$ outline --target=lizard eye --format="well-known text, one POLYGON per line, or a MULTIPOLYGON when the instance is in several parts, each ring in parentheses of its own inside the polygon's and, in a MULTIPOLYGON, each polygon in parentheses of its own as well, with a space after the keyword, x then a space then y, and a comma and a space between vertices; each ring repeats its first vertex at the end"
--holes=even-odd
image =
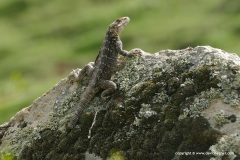
POLYGON ((118 18, 116 22, 118 23, 121 22, 120 18, 119 20, 118 18))

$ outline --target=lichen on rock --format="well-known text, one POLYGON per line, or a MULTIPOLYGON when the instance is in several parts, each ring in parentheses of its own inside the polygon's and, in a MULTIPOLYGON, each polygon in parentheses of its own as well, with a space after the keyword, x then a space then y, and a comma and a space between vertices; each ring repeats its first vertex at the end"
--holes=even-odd
POLYGON ((164 50, 154 54, 150 54, 136 48, 133 52, 139 52, 141 55, 126 59, 124 67, 113 75, 112 79, 118 86, 117 92, 113 93, 108 101, 102 101, 98 93, 80 117, 77 126, 70 132, 66 132, 65 124, 71 113, 78 105, 79 98, 87 84, 89 78, 85 78, 80 82, 75 82, 71 76, 62 80, 49 91, 35 101, 32 105, 16 114, 10 121, 10 125, 0 126, 1 139, 0 150, 0 160, 7 156, 17 159, 32 160, 44 159, 48 160, 69 159, 111 159, 117 158, 138 160, 147 159, 176 159, 180 160, 195 159, 216 159, 226 158, 231 159, 240 158, 239 140, 240 118, 240 59, 237 55, 207 46, 201 46, 180 50, 164 50))

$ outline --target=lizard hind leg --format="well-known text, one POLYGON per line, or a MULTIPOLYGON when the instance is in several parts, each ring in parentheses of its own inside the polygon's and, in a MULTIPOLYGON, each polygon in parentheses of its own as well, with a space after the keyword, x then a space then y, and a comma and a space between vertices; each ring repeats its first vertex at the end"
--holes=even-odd
POLYGON ((106 100, 110 94, 114 92, 117 88, 116 84, 112 81, 108 80, 101 80, 99 83, 99 85, 101 89, 105 89, 101 94, 101 98, 104 100, 106 100))
POLYGON ((78 72, 75 70, 70 74, 73 75, 76 81, 81 81, 86 74, 88 77, 91 77, 94 67, 94 62, 91 62, 89 63, 82 68, 83 69, 78 72))

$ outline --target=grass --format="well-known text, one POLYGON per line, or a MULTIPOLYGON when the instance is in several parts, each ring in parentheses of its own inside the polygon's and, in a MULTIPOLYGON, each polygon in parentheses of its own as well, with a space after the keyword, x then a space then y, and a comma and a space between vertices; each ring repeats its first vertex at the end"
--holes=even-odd
POLYGON ((226 51, 239 53, 240 19, 239 15, 240 9, 240 2, 236 0, 229 1, 225 0, 202 0, 195 1, 187 0, 179 1, 175 0, 163 1, 153 0, 149 1, 141 0, 133 0, 111 1, 103 0, 99 1, 89 0, 78 0, 61 1, 55 0, 49 1, 45 0, 39 1, 21 0, 0 0, 0 7, 0 89, 0 124, 7 120, 22 108, 31 104, 33 100, 40 96, 61 79, 67 76, 72 69, 82 66, 90 61, 94 61, 105 34, 106 29, 109 24, 118 17, 124 16, 128 16, 132 19, 121 36, 124 45, 124 49, 129 50, 133 48, 140 48, 148 52, 153 53, 163 49, 181 49, 189 46, 208 45, 226 50, 226 51))

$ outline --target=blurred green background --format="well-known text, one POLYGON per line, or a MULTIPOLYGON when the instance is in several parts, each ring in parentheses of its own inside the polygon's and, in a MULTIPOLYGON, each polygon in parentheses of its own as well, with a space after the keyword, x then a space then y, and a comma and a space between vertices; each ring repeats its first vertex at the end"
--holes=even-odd
POLYGON ((140 48, 148 52, 153 53, 165 49, 182 49, 189 46, 208 45, 231 52, 240 53, 239 37, 240 35, 240 1, 238 0, 172 0, 165 1, 157 0, 70 0, 66 1, 60 0, 1 0, 0 3, 0 123, 6 121, 22 108, 30 105, 32 101, 51 88, 55 84, 70 73, 72 69, 83 66, 90 61, 94 61, 103 40, 108 25, 117 18, 123 16, 128 16, 132 19, 130 23, 123 32, 121 36, 124 45, 124 49, 129 50, 133 48, 140 48))

